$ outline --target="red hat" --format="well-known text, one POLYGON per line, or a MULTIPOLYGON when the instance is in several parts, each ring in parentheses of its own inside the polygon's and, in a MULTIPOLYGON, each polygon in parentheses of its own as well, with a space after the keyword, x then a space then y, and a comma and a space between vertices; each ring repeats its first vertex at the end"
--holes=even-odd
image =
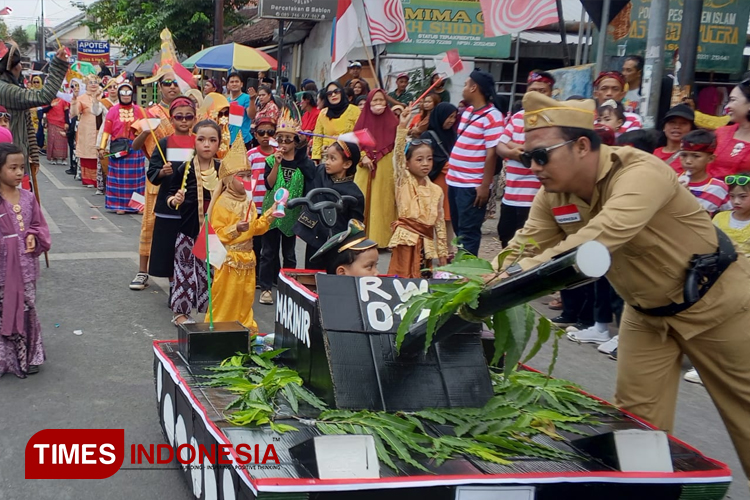
POLYGON ((618 71, 609 71, 605 72, 601 72, 594 82, 594 88, 598 87, 599 84, 605 79, 611 78, 617 80, 621 86, 624 86, 626 82, 624 75, 618 71))

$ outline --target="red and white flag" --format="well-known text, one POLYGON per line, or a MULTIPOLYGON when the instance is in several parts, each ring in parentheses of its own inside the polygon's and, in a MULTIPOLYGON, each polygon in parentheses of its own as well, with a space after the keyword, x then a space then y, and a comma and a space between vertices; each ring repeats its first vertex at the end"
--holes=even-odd
POLYGON ((203 261, 208 260, 209 264, 213 266, 217 269, 220 269, 226 259, 227 253, 226 249, 210 224, 210 222, 205 222, 195 241, 192 253, 199 259, 203 261), (208 245, 208 255, 206 251, 208 245))
POLYGON ((361 129, 356 131, 345 133, 338 136, 338 140, 351 143, 357 144, 359 148, 366 147, 370 148, 375 146, 375 141, 373 137, 367 129, 361 129))
POLYGON ((167 140, 167 144, 166 157, 167 161, 173 164, 173 168, 176 168, 177 164, 185 162, 189 160, 193 157, 195 145, 194 137, 190 135, 186 136, 170 135, 167 140))
POLYGON ((435 72, 441 75, 442 79, 450 78, 457 73, 463 70, 464 66, 457 49, 451 49, 444 53, 436 55, 434 60, 436 67, 435 72))
POLYGON ((230 103, 229 125, 240 127, 242 126, 245 114, 246 114, 245 109, 243 106, 236 102, 230 103))
POLYGON ((7 7, 7 6, 2 9, 0 9, 0 16, 8 16, 12 14, 13 9, 11 7, 7 7))
POLYGON ((404 12, 401 0, 363 0, 372 44, 376 44, 393 43, 408 40, 408 34, 406 28, 404 12))
POLYGON ((144 210, 145 206, 145 196, 137 192, 133 192, 130 201, 128 202, 128 206, 138 211, 144 210))
POLYGON ((480 0, 484 21, 485 37, 493 37, 515 33, 558 22, 558 16, 556 0, 538 0, 534 1, 522 0, 480 0))
POLYGON ((334 20, 333 27, 332 52, 331 80, 336 80, 347 73, 348 62, 346 57, 350 49, 354 47, 358 39, 358 24, 356 12, 351 0, 338 0, 337 14, 334 20))

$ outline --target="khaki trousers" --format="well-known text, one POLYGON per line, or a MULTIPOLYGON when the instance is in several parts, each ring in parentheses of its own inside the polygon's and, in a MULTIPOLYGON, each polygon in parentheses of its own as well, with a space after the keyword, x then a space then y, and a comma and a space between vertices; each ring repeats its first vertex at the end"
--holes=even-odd
POLYGON ((705 387, 717 408, 730 435, 746 475, 750 476, 750 310, 747 306, 717 326, 686 340, 670 327, 665 340, 633 309, 626 305, 619 333, 616 394, 615 401, 619 406, 668 432, 673 429, 678 389, 681 376, 681 355, 686 354, 700 375, 705 387))

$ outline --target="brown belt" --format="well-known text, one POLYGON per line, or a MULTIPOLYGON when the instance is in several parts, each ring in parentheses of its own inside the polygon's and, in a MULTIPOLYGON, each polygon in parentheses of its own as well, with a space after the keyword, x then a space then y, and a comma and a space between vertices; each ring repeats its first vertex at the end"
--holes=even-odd
POLYGON ((427 239, 432 240, 434 236, 434 226, 425 224, 411 218, 399 218, 390 225, 393 232, 399 227, 402 227, 427 239))

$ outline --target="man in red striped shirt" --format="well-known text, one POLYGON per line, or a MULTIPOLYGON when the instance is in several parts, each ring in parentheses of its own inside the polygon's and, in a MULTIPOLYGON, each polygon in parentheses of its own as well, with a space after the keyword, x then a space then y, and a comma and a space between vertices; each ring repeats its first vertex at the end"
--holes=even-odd
MULTIPOLYGON (((520 110, 512 116, 506 125, 496 149, 498 155, 506 159, 506 186, 501 204, 501 211, 497 229, 499 238, 504 248, 514 236, 516 231, 524 226, 530 210, 534 197, 541 187, 541 183, 534 174, 519 161, 520 154, 524 152, 523 145, 525 140, 524 129, 524 111, 520 110)), ((551 96, 555 80, 551 73, 535 70, 529 73, 526 92, 539 92, 547 96, 551 96)))
POLYGON ((493 78, 489 73, 475 69, 465 83, 463 90, 463 99, 468 105, 461 118, 458 129, 458 138, 451 152, 449 160, 449 168, 446 178, 452 225, 455 233, 464 249, 477 256, 481 239, 481 227, 484 220, 491 185, 495 172, 497 158, 495 149, 503 132, 504 122, 502 114, 493 104, 496 98, 493 78))
MULTIPOLYGON (((626 94, 625 87, 626 83, 624 75, 618 71, 609 71, 605 72, 601 72, 594 82, 594 97, 597 102, 597 107, 603 105, 607 100, 612 99, 619 103, 622 101, 626 94)), ((618 131, 621 134, 629 131, 642 129, 642 122, 641 118, 637 113, 625 112, 625 121, 618 131)))

